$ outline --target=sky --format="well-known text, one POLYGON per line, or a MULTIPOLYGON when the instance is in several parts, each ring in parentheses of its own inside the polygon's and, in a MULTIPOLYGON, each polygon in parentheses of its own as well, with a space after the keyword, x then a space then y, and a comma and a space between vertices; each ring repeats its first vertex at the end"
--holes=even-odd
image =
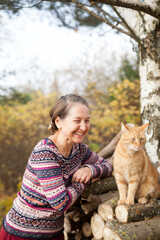
MULTIPOLYGON (((35 9, 24 9, 19 16, 14 15, 11 19, 3 10, 0 13, 0 81, 1 87, 9 88, 10 87, 20 88, 27 87, 40 88, 46 91, 48 91, 54 80, 56 73, 68 69, 76 63, 80 66, 82 61, 86 68, 99 64, 98 66, 105 64, 106 59, 112 63, 106 65, 106 71, 119 66, 120 64, 121 58, 125 53, 132 58, 135 58, 135 54, 132 49, 132 45, 129 39, 125 36, 120 34, 116 34, 105 25, 97 28, 87 28, 85 27, 78 29, 78 31, 71 30, 63 27, 58 27, 58 20, 53 17, 50 13, 44 13, 35 9), (114 52, 116 60, 112 62, 112 56, 114 52)), ((63 92, 72 92, 72 86, 80 83, 75 79, 69 86, 67 80, 65 81, 65 73, 62 80, 59 78, 63 92)), ((83 79, 80 80, 85 82, 85 75, 83 79)))

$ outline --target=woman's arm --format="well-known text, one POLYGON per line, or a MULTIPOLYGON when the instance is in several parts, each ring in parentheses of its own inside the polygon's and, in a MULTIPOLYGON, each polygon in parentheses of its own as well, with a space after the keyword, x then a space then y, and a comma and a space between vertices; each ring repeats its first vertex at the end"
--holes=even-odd
POLYGON ((99 156, 95 153, 90 150, 87 145, 84 146, 87 148, 87 152, 84 158, 82 165, 90 168, 92 172, 92 176, 94 177, 98 177, 111 176, 113 168, 111 164, 105 159, 99 156))
POLYGON ((75 182, 82 182, 87 183, 92 177, 92 179, 96 178, 100 179, 98 178, 106 176, 111 176, 112 172, 112 165, 105 159, 99 156, 95 153, 90 150, 87 145, 83 145, 84 148, 86 148, 86 152, 84 156, 84 158, 82 164, 83 167, 75 172, 72 178, 72 181, 75 182))
POLYGON ((83 191, 85 187, 85 183, 72 183, 67 187, 65 187, 65 184, 63 178, 63 174, 59 162, 55 157, 53 153, 48 150, 43 148, 43 150, 44 151, 35 153, 30 162, 31 167, 34 174, 35 174, 38 181, 42 189, 42 192, 48 202, 55 211, 63 212, 67 210, 77 199, 83 191), (34 161, 35 157, 37 161, 34 161))

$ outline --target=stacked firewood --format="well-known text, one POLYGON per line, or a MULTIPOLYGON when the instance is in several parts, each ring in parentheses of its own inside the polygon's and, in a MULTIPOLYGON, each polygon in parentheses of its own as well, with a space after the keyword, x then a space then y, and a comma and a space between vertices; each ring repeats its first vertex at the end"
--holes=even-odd
POLYGON ((101 204, 114 198, 118 200, 118 195, 117 188, 114 177, 110 177, 108 178, 104 178, 94 183, 85 190, 81 196, 81 198, 77 200, 75 204, 65 213, 64 227, 65 233, 65 240, 69 240, 76 239, 74 240, 87 239, 92 239, 94 235, 93 231, 91 228, 91 223, 95 212, 97 212, 97 209, 101 207, 101 204))
MULTIPOLYGON (((64 230, 65 240, 130 240, 160 240, 160 200, 154 199, 150 199, 148 203, 144 205, 137 203, 134 205, 117 205, 118 200, 119 196, 116 183, 114 177, 107 178, 103 178, 89 186, 83 193, 73 206, 65 213, 64 230)), ((120 133, 98 154, 111 160, 117 143, 120 137, 120 133)))

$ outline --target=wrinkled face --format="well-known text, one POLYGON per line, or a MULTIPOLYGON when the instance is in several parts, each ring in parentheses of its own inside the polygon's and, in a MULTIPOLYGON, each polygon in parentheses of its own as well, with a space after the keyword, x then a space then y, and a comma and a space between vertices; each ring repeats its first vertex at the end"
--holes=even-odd
POLYGON ((122 140, 126 147, 130 149, 135 151, 139 151, 144 146, 146 139, 144 130, 143 126, 141 127, 139 127, 131 128, 123 130, 122 135, 122 140))
POLYGON ((60 119, 58 116, 55 121, 57 126, 58 126, 58 131, 64 139, 73 144, 74 143, 79 143, 83 142, 84 137, 87 135, 90 128, 90 123, 89 110, 87 106, 83 104, 79 103, 76 103, 72 104, 68 114, 65 118, 66 119, 60 119))

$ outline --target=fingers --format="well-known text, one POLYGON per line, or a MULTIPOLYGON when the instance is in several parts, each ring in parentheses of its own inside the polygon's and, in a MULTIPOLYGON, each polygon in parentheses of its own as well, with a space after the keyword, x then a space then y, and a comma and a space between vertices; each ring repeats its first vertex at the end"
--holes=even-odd
POLYGON ((87 176, 76 174, 74 174, 72 178, 72 182, 78 182, 82 183, 86 183, 91 179, 87 176))
POLYGON ((78 184, 78 182, 82 183, 86 183, 91 179, 92 175, 91 171, 88 167, 84 167, 84 168, 79 169, 74 173, 72 178, 72 182, 77 182, 78 184))
POLYGON ((82 182, 86 183, 88 181, 86 177, 74 176, 73 175, 72 182, 78 182, 82 183, 82 182))

